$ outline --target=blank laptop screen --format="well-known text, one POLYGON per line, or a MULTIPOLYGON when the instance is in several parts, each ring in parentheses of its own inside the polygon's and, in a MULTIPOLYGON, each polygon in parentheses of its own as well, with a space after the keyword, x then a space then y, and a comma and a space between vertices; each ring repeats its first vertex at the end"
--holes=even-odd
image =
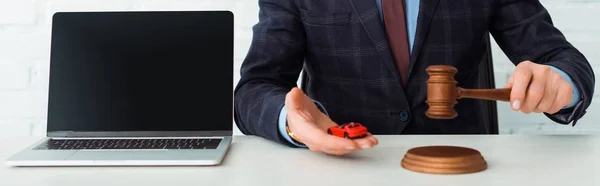
POLYGON ((203 12, 191 12, 131 12, 57 13, 53 19, 49 91, 48 131, 103 132, 127 131, 232 131, 233 79, 233 14, 225 11, 203 12))

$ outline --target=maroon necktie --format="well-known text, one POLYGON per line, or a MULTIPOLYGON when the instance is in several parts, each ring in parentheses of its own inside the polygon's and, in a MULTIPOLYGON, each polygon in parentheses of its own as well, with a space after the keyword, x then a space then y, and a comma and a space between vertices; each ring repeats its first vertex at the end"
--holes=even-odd
POLYGON ((398 69, 399 69, 403 84, 406 84, 406 82, 410 57, 409 48, 408 38, 406 25, 405 10, 404 0, 382 0, 381 4, 383 11, 385 28, 388 38, 398 69))

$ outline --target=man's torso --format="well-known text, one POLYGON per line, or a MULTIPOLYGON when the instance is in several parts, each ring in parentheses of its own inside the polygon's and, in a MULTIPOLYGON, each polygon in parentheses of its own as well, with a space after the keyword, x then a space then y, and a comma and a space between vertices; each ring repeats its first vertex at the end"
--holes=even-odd
POLYGON ((427 118, 424 113, 429 106, 425 103, 427 90, 426 83, 428 76, 425 71, 428 66, 440 64, 455 66, 459 71, 455 77, 458 87, 473 88, 478 78, 478 71, 488 46, 485 39, 498 0, 461 0, 457 1, 437 0, 421 0, 407 86, 402 84, 398 73, 386 36, 383 23, 374 0, 332 0, 326 1, 296 0, 297 6, 306 36, 306 70, 309 80, 306 89, 309 96, 323 104, 333 120, 339 123, 354 121, 363 122, 373 134, 450 133, 474 134, 490 132, 487 123, 483 122, 483 117, 478 100, 460 99, 455 107, 459 117, 451 120, 436 120, 427 118))

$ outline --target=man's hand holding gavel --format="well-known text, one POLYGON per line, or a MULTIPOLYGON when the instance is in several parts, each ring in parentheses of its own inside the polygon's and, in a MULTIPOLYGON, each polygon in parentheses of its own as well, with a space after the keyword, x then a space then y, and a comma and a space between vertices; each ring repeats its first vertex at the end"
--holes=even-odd
POLYGON ((532 112, 541 113, 543 112, 553 114, 570 104, 573 98, 573 87, 556 72, 551 69, 548 65, 537 64, 530 61, 525 61, 517 65, 515 71, 504 88, 511 88, 510 99, 511 106, 513 110, 519 110, 524 113, 528 114, 532 112))

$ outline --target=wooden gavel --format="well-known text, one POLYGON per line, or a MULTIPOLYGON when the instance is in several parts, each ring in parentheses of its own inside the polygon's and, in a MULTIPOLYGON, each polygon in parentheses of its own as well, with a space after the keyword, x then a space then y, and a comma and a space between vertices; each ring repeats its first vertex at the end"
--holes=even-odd
POLYGON ((430 78, 427 81, 427 98, 426 102, 429 106, 429 109, 425 113, 429 118, 438 119, 452 119, 456 117, 458 113, 454 110, 454 106, 457 102, 457 99, 468 98, 501 101, 510 101, 510 96, 511 88, 493 89, 464 89, 456 86, 456 82, 454 79, 455 74, 457 73, 457 69, 451 66, 443 65, 431 65, 426 70, 430 78))

